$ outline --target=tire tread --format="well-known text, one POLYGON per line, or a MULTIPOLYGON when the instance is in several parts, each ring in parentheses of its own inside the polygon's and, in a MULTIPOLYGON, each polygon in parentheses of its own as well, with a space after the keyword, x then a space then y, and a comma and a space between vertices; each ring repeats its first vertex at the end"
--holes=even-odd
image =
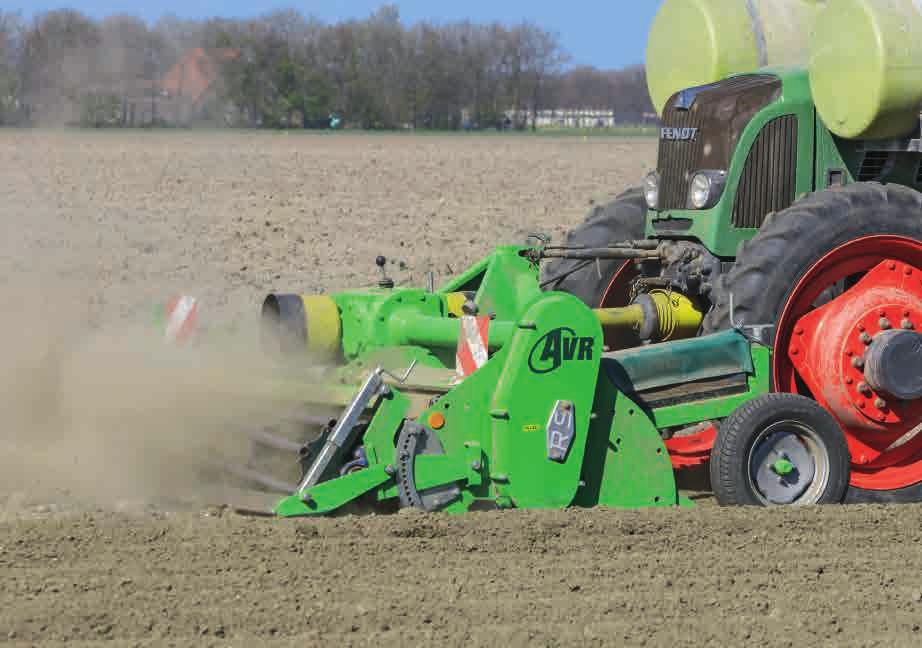
MULTIPOLYGON (((641 188, 632 188, 624 192, 611 202, 593 207, 582 224, 569 232, 566 240, 567 244, 594 247, 602 247, 621 242, 642 238, 645 232, 647 207, 641 188)), ((600 261, 602 279, 598 275, 595 263, 586 263, 570 259, 557 259, 544 265, 542 272, 542 283, 569 272, 573 272, 547 285, 545 290, 567 292, 581 299, 590 307, 598 307, 611 279, 625 262, 619 261, 600 261)))
POLYGON ((824 255, 839 245, 863 236, 879 234, 893 234, 909 236, 922 240, 922 193, 901 185, 884 185, 877 183, 857 183, 810 194, 789 208, 768 217, 759 232, 750 240, 739 244, 735 266, 715 282, 713 307, 704 319, 703 333, 711 333, 730 328, 729 295, 733 294, 736 321, 748 324, 765 324, 777 321, 791 291, 803 274, 824 255))

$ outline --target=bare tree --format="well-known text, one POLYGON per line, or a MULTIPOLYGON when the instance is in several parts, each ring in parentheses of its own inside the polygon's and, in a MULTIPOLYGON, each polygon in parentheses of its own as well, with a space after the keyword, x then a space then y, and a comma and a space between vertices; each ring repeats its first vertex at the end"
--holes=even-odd
POLYGON ((22 58, 22 49, 24 25, 18 14, 0 12, 0 126, 15 123, 23 117, 19 100, 20 88, 19 68, 22 58))
POLYGON ((97 61, 96 49, 100 42, 100 35, 97 25, 77 11, 61 10, 47 13, 36 17, 25 32, 23 60, 21 69, 23 98, 33 111, 33 117, 44 123, 65 123, 76 120, 81 91, 93 84, 97 61))
POLYGON ((526 23, 516 28, 520 35, 518 39, 523 65, 522 77, 529 96, 528 102, 532 126, 536 128, 538 111, 543 108, 548 80, 558 75, 569 57, 563 50, 557 35, 543 30, 532 24, 526 23))
POLYGON ((5 105, 32 105, 40 121, 69 121, 82 97, 123 97, 122 120, 129 111, 127 97, 144 89, 148 123, 169 117, 161 103, 183 95, 185 59, 220 61, 220 101, 235 108, 239 123, 283 128, 323 126, 334 113, 350 125, 366 128, 453 128, 502 125, 511 117, 518 127, 536 124, 538 112, 546 108, 606 107, 631 120, 651 110, 642 67, 609 72, 589 67, 568 68, 569 59, 557 35, 528 22, 512 26, 469 22, 404 25, 396 5, 385 5, 365 19, 326 24, 293 10, 276 11, 251 19, 184 20, 166 15, 151 28, 131 16, 117 15, 95 22, 74 11, 56 11, 38 15, 26 26, 13 15, 0 13, 0 111, 0 120, 8 120, 5 105), (165 75, 172 80, 171 97, 163 97, 160 91, 165 75))

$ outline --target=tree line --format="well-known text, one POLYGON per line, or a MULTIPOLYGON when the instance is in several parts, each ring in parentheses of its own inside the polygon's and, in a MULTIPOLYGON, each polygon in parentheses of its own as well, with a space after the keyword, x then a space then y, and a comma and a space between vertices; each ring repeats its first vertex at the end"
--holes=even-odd
POLYGON ((636 123, 652 111, 642 65, 615 71, 573 65, 557 35, 529 22, 513 25, 464 22, 403 24, 396 6, 385 5, 367 18, 329 24, 287 9, 256 18, 187 20, 167 16, 150 25, 134 17, 119 14, 96 21, 72 9, 47 12, 26 20, 16 13, 0 12, 0 124, 57 124, 87 121, 87 114, 98 115, 100 104, 117 115, 122 97, 144 95, 157 102, 159 80, 191 50, 234 52, 219 61, 219 80, 213 104, 196 116, 216 124, 273 127, 305 127, 328 123, 333 114, 346 125, 359 128, 450 128, 525 127, 540 111, 585 108, 612 110, 620 122, 636 123))

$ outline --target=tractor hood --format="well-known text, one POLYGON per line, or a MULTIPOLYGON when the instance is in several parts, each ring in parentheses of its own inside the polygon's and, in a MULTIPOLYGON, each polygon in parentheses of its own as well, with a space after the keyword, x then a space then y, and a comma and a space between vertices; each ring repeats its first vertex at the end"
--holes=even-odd
POLYGON ((735 77, 710 85, 679 91, 667 102, 663 116, 657 168, 660 176, 659 208, 665 210, 687 208, 691 177, 701 170, 727 170, 743 131, 757 112, 780 96, 782 87, 780 79, 772 75, 756 74, 735 77))
POLYGON ((649 213, 647 236, 655 238, 676 238, 698 240, 718 257, 733 258, 740 242, 749 238, 761 225, 769 213, 782 210, 792 204, 797 194, 811 189, 813 170, 808 158, 798 153, 811 151, 814 116, 807 72, 802 69, 766 68, 756 73, 732 77, 716 83, 679 92, 670 98, 664 111, 656 173, 659 200, 649 213), (691 191, 697 175, 719 178, 714 193, 704 206, 697 208, 692 201, 691 191))

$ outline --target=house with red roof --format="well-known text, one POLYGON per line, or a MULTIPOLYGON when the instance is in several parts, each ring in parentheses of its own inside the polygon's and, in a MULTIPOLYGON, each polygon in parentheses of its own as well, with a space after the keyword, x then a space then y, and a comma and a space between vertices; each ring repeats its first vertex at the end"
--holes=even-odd
POLYGON ((240 52, 233 49, 212 49, 196 48, 186 53, 156 84, 160 101, 161 113, 159 119, 175 125, 186 125, 200 121, 213 120, 215 117, 208 108, 215 108, 214 103, 220 98, 222 87, 222 66, 228 62, 235 60, 240 57, 240 52))
MULTIPOLYGON (((240 58, 240 51, 232 49, 212 49, 196 48, 185 53, 161 78, 154 80, 134 80, 124 79, 80 88, 79 100, 68 103, 57 101, 64 115, 59 119, 66 123, 97 126, 137 126, 160 125, 188 126, 199 124, 225 125, 232 118, 232 108, 223 100, 224 80, 224 65, 240 58)), ((40 110, 44 107, 39 103, 33 107, 40 110)))
POLYGON ((231 49, 211 49, 197 48, 187 52, 159 79, 152 81, 137 81, 127 88, 123 85, 85 89, 85 97, 97 100, 102 107, 100 118, 89 118, 85 114, 81 121, 105 125, 144 126, 154 124, 164 124, 178 126, 188 126, 198 124, 223 124, 227 118, 227 106, 222 102, 223 86, 223 65, 240 57, 239 51, 231 49))

